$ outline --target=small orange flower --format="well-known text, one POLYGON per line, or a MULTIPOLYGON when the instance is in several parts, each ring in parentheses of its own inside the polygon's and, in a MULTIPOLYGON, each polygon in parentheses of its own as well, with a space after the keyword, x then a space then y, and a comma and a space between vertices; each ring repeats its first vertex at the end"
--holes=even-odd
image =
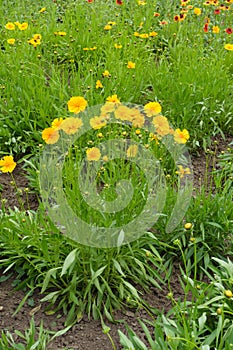
POLYGON ((179 143, 180 144, 185 144, 188 140, 190 136, 189 137, 189 132, 185 129, 184 128, 182 132, 179 128, 174 131, 174 138, 175 142, 179 143))
POLYGON ((4 173, 10 172, 10 174, 14 170, 16 166, 16 162, 14 162, 13 156, 4 156, 0 161, 0 171, 4 173))
POLYGON ((59 137, 59 133, 58 130, 55 129, 51 127, 49 128, 47 128, 42 131, 42 139, 48 144, 54 144, 58 141, 60 136, 59 137))
POLYGON ((84 111, 87 105, 87 102, 83 97, 79 96, 74 96, 76 97, 71 97, 69 101, 67 102, 68 106, 68 110, 73 113, 77 114, 81 112, 82 111, 84 111))
POLYGON ((91 147, 93 148, 90 148, 86 150, 87 158, 88 161, 97 161, 99 160, 101 156, 101 152, 100 152, 99 148, 95 147, 91 147))
POLYGON ((81 119, 80 118, 70 117, 68 118, 67 118, 61 123, 60 128, 61 129, 67 134, 70 135, 75 134, 82 125, 83 124, 81 119))

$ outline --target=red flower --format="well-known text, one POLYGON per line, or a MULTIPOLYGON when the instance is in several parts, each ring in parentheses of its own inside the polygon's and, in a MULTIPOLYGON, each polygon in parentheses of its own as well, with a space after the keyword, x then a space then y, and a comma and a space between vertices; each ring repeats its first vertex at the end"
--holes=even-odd
POLYGON ((220 14, 221 10, 220 12, 220 9, 216 9, 215 11, 214 9, 214 14, 217 14, 215 15, 220 14))
POLYGON ((123 1, 119 0, 116 0, 116 4, 121 5, 123 4, 123 1))
POLYGON ((88 3, 90 3, 94 2, 94 0, 87 0, 88 3))
POLYGON ((206 34, 208 32, 208 28, 209 24, 207 23, 206 22, 203 29, 206 34))
POLYGON ((232 28, 229 27, 225 29, 225 32, 228 34, 232 34, 233 32, 232 28))

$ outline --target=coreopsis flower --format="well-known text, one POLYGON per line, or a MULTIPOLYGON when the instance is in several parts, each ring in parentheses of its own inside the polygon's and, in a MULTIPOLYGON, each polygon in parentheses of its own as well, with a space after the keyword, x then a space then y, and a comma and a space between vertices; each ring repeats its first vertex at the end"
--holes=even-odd
POLYGON ((179 143, 180 144, 185 144, 188 140, 190 136, 189 137, 189 132, 185 129, 182 130, 182 132, 179 128, 175 130, 173 135, 174 137, 175 142, 179 143))
POLYGON ((39 39, 31 38, 33 39, 28 40, 28 43, 34 47, 35 48, 39 45, 41 44, 41 40, 39 39))
POLYGON ((117 49, 121 49, 122 47, 122 45, 114 44, 114 47, 117 49))
POLYGON ((154 13, 154 17, 159 17, 160 15, 160 13, 156 12, 154 13))
POLYGON ((107 115, 115 110, 115 105, 116 107, 115 103, 111 102, 106 102, 101 108, 101 115, 103 116, 107 116, 107 115))
POLYGON ((96 83, 96 89, 103 88, 103 86, 100 80, 97 80, 96 83))
POLYGON ((91 147, 93 148, 90 148, 86 150, 87 160, 90 161, 97 161, 99 160, 101 156, 101 152, 100 152, 99 148, 95 147, 91 147))
POLYGON ((164 136, 170 134, 170 127, 167 118, 163 116, 159 115, 155 117, 154 117, 152 122, 155 128, 156 134, 158 134, 160 136, 164 136))
POLYGON ((138 0, 138 5, 142 6, 146 5, 146 1, 142 0, 138 0))
POLYGON ((120 103, 120 101, 116 94, 115 94, 111 96, 109 96, 106 100, 107 102, 111 102, 116 104, 120 103))
POLYGON ((218 34, 220 32, 220 28, 217 26, 213 26, 212 31, 213 33, 218 34))
POLYGON ((66 36, 67 33, 63 31, 56 31, 55 30, 54 35, 59 36, 66 36))
POLYGON ((136 68, 135 67, 135 63, 131 61, 128 61, 127 68, 132 69, 136 68))
POLYGON ((42 35, 40 34, 34 34, 33 37, 33 39, 37 40, 41 40, 42 39, 42 35))
POLYGON ((108 70, 105 70, 102 74, 103 77, 108 77, 108 79, 111 75, 108 70))
POLYGON ((82 111, 84 111, 87 105, 87 101, 81 96, 74 96, 76 97, 71 97, 69 101, 67 102, 68 108, 69 111, 75 114, 77 114, 81 112, 82 111))
POLYGON ((21 24, 19 22, 18 26, 19 30, 23 31, 27 29, 28 28, 28 24, 29 23, 25 22, 21 24))
POLYGON ((123 5, 123 1, 119 0, 116 0, 116 4, 119 5, 123 5))
POLYGON ((93 129, 97 130, 105 126, 106 126, 107 123, 106 118, 105 118, 102 116, 96 116, 90 119, 90 124, 93 129))
POLYGON ((46 11, 46 7, 44 7, 40 9, 39 12, 40 13, 44 13, 46 11))
POLYGON ((58 141, 60 136, 58 130, 55 129, 51 127, 47 128, 45 128, 42 132, 42 139, 48 144, 54 144, 58 141))
POLYGON ((15 30, 15 24, 11 22, 8 22, 5 26, 6 29, 9 30, 15 30))
POLYGON ((226 50, 232 51, 233 49, 233 44, 225 44, 224 47, 226 50))
POLYGON ((184 169, 182 165, 178 165, 179 170, 174 173, 181 175, 180 176, 181 179, 182 177, 183 179, 184 175, 187 175, 191 174, 190 168, 187 167, 185 168, 184 169))
POLYGON ((179 21, 184 21, 185 17, 186 19, 186 15, 183 10, 183 13, 180 14, 180 18, 179 21))
POLYGON ((150 37, 154 37, 158 35, 158 33, 154 31, 150 32, 149 35, 150 37))
POLYGON ((10 38, 8 39, 7 40, 8 44, 13 45, 15 44, 15 39, 14 38, 10 38))
POLYGON ((60 129, 64 131, 66 134, 70 135, 75 134, 82 125, 83 124, 81 119, 79 118, 73 117, 69 117, 62 121, 61 126, 60 124, 60 129))
POLYGON ((112 26, 108 24, 104 26, 104 30, 111 30, 112 26))
POLYGON ((4 156, 0 161, 0 171, 4 173, 10 172, 9 173, 13 172, 13 171, 15 168, 17 164, 16 163, 13 158, 13 156, 4 156))
POLYGON ((130 108, 126 106, 122 105, 121 105, 116 109, 114 114, 116 119, 130 121, 131 116, 130 113, 130 108))
POLYGON ((149 34, 147 33, 140 33, 142 34, 138 34, 138 38, 139 37, 144 39, 149 38, 149 34))
POLYGON ((56 130, 60 130, 62 122, 63 122, 63 118, 57 118, 53 120, 52 124, 52 128, 56 130))
POLYGON ((221 13, 221 10, 220 9, 216 9, 215 11, 214 9, 214 14, 216 14, 217 15, 221 13))
POLYGON ((137 155, 138 151, 138 146, 136 145, 130 145, 128 148, 126 153, 128 158, 133 157, 135 157, 137 155))
POLYGON ((151 102, 147 103, 144 107, 144 110, 147 116, 147 117, 151 117, 156 115, 160 113, 162 109, 160 104, 157 102, 151 102))
POLYGON ((201 16, 201 11, 202 13, 201 9, 196 7, 197 8, 193 8, 195 9, 193 10, 195 15, 199 16, 200 14, 201 16))
POLYGON ((233 33, 233 29, 229 27, 225 29, 225 32, 230 35, 233 33))

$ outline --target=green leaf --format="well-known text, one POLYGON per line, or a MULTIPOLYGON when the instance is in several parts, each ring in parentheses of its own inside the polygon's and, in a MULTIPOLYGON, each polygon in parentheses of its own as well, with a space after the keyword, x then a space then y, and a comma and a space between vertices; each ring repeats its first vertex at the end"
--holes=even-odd
POLYGON ((62 269, 61 276, 63 276, 67 271, 73 263, 75 261, 77 248, 75 249, 69 253, 64 262, 62 269))

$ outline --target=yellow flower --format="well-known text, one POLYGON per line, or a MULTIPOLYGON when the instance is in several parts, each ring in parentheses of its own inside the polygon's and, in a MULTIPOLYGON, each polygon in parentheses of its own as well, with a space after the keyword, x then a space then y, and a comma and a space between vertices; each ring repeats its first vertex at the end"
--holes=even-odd
POLYGON ((160 104, 157 102, 151 102, 147 103, 144 107, 144 110, 147 116, 147 117, 151 117, 160 113, 162 109, 160 104))
POLYGON ((15 30, 15 24, 11 22, 8 22, 5 26, 6 29, 11 30, 15 30))
POLYGON ((138 150, 138 146, 136 145, 130 145, 128 149, 127 150, 127 157, 135 157, 137 154, 138 150))
POLYGON ((220 32, 220 28, 217 26, 213 26, 212 31, 213 33, 218 34, 220 32))
POLYGON ((101 114, 105 116, 114 111, 115 109, 115 103, 111 102, 106 102, 101 108, 101 114))
POLYGON ((159 116, 154 117, 152 122, 155 127, 156 131, 157 134, 161 136, 166 136, 164 135, 170 134, 170 127, 167 118, 163 116, 159 115, 159 116))
POLYGON ((120 103, 120 101, 117 96, 116 94, 113 95, 108 97, 106 100, 108 102, 117 103, 115 104, 120 103))
POLYGON ((115 111, 115 118, 118 119, 122 120, 126 120, 130 121, 130 108, 126 107, 128 106, 120 105, 115 111))
POLYGON ((63 121, 63 118, 57 118, 53 120, 52 124, 52 128, 56 130, 60 130, 61 125, 63 121))
POLYGON ((188 168, 183 168, 183 167, 182 165, 178 165, 179 170, 175 172, 177 173, 175 174, 179 174, 181 179, 182 178, 184 177, 184 175, 188 175, 191 174, 190 168, 186 167, 188 168))
POLYGON ((100 159, 101 155, 101 154, 100 150, 96 147, 91 147, 93 148, 90 148, 86 150, 87 158, 88 161, 98 161, 100 159))
POLYGON ((21 26, 20 22, 17 21, 13 23, 18 27, 20 24, 21 26))
POLYGON ((199 8, 194 8, 194 14, 198 16, 201 15, 201 9, 199 8))
POLYGON ((189 132, 185 129, 184 128, 182 132, 179 128, 174 131, 174 138, 175 142, 179 143, 180 144, 185 144, 188 140, 190 136, 189 137, 189 132))
POLYGON ((62 31, 60 31, 56 32, 58 31, 54 32, 54 35, 61 36, 66 36, 66 32, 62 31))
POLYGON ((103 77, 110 77, 111 75, 108 70, 106 70, 102 73, 103 77))
POLYGON ((232 51, 233 49, 233 44, 225 44, 224 47, 226 50, 232 51))
POLYGON ((67 102, 68 106, 68 110, 73 113, 77 114, 81 112, 82 111, 84 111, 87 105, 87 102, 83 97, 79 96, 74 96, 76 97, 71 97, 69 101, 67 102))
POLYGON ((106 26, 105 24, 104 30, 109 30, 113 27, 111 25, 107 24, 106 26))
POLYGON ((15 44, 15 39, 14 38, 10 38, 7 40, 8 44, 13 45, 15 44))
POLYGON ((26 28, 28 28, 28 24, 29 23, 25 22, 21 24, 19 22, 18 27, 21 31, 28 29, 26 28))
POLYGON ((42 131, 42 139, 48 144, 54 144, 58 141, 60 136, 59 137, 59 133, 58 130, 55 129, 51 127, 49 128, 47 128, 42 131))
POLYGON ((132 69, 136 68, 135 67, 135 63, 131 61, 128 61, 127 68, 132 69))
POLYGON ((146 6, 146 1, 142 0, 138 0, 138 5, 144 6, 145 4, 146 6))
POLYGON ((117 49, 121 49, 122 47, 122 45, 114 44, 114 47, 117 49))
POLYGON ((184 228, 187 230, 191 229, 193 225, 191 224, 193 223, 185 223, 184 228))
POLYGON ((0 171, 4 173, 10 172, 10 174, 14 170, 16 166, 16 162, 14 162, 13 156, 4 156, 0 161, 0 171))
POLYGON ((152 32, 150 32, 149 35, 150 37, 154 37, 158 35, 158 33, 154 31, 152 32))
POLYGON ((90 124, 93 129, 97 130, 105 126, 106 126, 107 123, 105 118, 101 116, 96 116, 90 119, 90 124))
POLYGON ((83 124, 81 119, 79 118, 74 117, 70 117, 63 120, 63 121, 60 126, 60 130, 61 128, 66 134, 70 135, 75 134, 82 125, 83 124))
POLYGON ((138 37, 143 38, 148 38, 149 36, 149 34, 145 33, 141 33, 143 34, 138 34, 138 37))
POLYGON ((33 37, 33 39, 37 40, 41 40, 42 38, 41 34, 34 34, 33 37))
POLYGON ((225 290, 224 292, 225 296, 227 296, 229 298, 233 297, 233 294, 231 290, 225 290))
POLYGON ((34 47, 35 49, 38 45, 42 44, 41 43, 40 39, 37 39, 33 38, 29 40, 28 39, 28 43, 34 47))
POLYGON ((100 80, 97 80, 96 83, 96 89, 101 88, 103 88, 103 86, 100 80))
POLYGON ((43 9, 42 7, 40 11, 39 9, 39 13, 42 13, 46 11, 46 7, 43 7, 43 9))
POLYGON ((104 160, 102 161, 107 162, 109 158, 108 157, 107 155, 106 155, 101 158, 104 160))

